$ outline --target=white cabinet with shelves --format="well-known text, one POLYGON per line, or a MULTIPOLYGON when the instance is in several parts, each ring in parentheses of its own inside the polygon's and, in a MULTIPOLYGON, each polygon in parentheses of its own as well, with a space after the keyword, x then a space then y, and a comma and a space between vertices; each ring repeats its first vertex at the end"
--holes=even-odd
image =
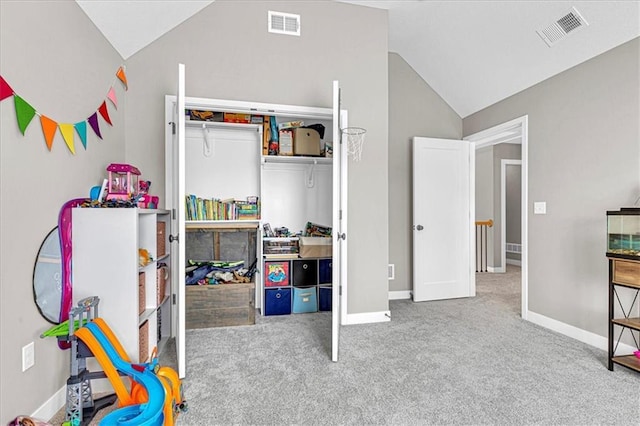
POLYGON ((161 351, 170 334, 171 315, 169 281, 160 279, 168 275, 166 269, 170 264, 170 246, 167 240, 170 228, 169 212, 162 210, 127 208, 75 208, 72 214, 72 232, 73 296, 74 304, 85 297, 96 296, 100 297, 99 314, 111 327, 133 362, 144 362, 156 347, 161 351), (139 249, 146 249, 149 254, 148 261, 142 265, 139 249), (164 247, 165 253, 158 253, 158 247, 164 247))

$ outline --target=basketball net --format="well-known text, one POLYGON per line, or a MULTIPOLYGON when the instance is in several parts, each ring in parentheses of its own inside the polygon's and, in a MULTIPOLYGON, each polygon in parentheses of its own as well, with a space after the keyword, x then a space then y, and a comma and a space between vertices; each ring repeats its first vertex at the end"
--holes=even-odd
POLYGON ((365 129, 357 127, 349 127, 342 129, 342 134, 346 136, 347 148, 347 154, 356 162, 360 162, 365 137, 366 133, 365 129))

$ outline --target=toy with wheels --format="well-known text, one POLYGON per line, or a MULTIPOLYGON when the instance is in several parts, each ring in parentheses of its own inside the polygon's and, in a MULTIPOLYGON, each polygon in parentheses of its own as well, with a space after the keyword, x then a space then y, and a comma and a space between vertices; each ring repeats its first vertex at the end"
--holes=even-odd
POLYGON ((186 411, 186 403, 183 398, 181 382, 172 367, 160 366, 155 348, 150 362, 141 364, 131 363, 122 345, 104 320, 97 317, 99 299, 95 296, 80 301, 69 313, 69 320, 48 330, 40 337, 55 337, 68 340, 71 350, 71 373, 67 383, 66 423, 71 426, 87 425, 99 410, 118 401, 120 408, 107 415, 100 424, 109 426, 123 424, 163 426, 173 426, 179 413, 186 411), (108 378, 116 394, 93 400, 91 388, 91 379, 108 378), (87 357, 95 357, 103 371, 99 372, 89 372, 86 367, 87 357), (124 376, 128 377, 128 387, 124 380, 124 376))

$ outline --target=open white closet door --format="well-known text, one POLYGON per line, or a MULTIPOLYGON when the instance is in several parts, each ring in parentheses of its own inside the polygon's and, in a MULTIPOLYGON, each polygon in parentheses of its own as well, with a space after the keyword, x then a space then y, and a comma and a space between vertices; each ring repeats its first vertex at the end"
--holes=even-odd
POLYGON ((186 288, 183 282, 185 275, 185 241, 186 237, 185 226, 185 203, 181 201, 185 200, 185 122, 185 64, 178 64, 177 116, 177 161, 178 165, 177 184, 177 198, 175 206, 177 212, 178 232, 178 264, 177 273, 179 277, 177 281, 178 285, 176 308, 177 328, 176 340, 178 373, 180 378, 184 378, 186 374, 185 317, 186 310, 185 306, 186 288))
POLYGON ((165 185, 166 191, 166 206, 171 212, 171 233, 170 240, 172 245, 171 270, 172 305, 172 334, 175 338, 178 373, 180 378, 184 378, 186 374, 185 325, 185 287, 184 283, 185 271, 185 202, 185 89, 185 64, 178 64, 178 84, 176 97, 168 96, 165 105, 165 115, 169 129, 165 143, 166 171, 165 185))
POLYGON ((346 316, 346 306, 343 302, 346 297, 347 267, 347 243, 346 239, 347 227, 347 166, 346 145, 342 143, 342 133, 341 129, 347 126, 346 112, 341 111, 340 86, 338 81, 333 81, 333 200, 333 236, 334 240, 332 266, 333 273, 332 284, 332 361, 337 362, 339 353, 339 332, 340 326, 346 316))

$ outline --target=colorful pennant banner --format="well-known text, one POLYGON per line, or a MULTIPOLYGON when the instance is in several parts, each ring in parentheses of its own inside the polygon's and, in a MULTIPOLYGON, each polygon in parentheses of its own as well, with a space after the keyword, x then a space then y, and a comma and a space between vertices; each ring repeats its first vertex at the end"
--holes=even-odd
MULTIPOLYGON (((1 75, 0 77, 0 101, 13 96, 16 114, 17 122, 20 131, 24 136, 28 126, 36 115, 39 115, 42 130, 48 150, 51 151, 57 130, 59 129, 65 143, 70 152, 75 155, 74 134, 74 129, 77 134, 85 150, 87 149, 87 122, 98 137, 102 139, 99 123, 98 114, 102 117, 105 122, 112 126, 112 121, 109 114, 106 99, 101 103, 97 110, 90 115, 86 120, 78 122, 74 124, 66 123, 60 123, 40 113, 26 101, 17 94, 14 91, 1 75)), ((123 85, 126 91, 129 89, 124 67, 120 66, 115 74, 117 78, 123 85)), ((115 79, 113 80, 106 97, 117 110, 117 99, 114 87, 115 79)))

